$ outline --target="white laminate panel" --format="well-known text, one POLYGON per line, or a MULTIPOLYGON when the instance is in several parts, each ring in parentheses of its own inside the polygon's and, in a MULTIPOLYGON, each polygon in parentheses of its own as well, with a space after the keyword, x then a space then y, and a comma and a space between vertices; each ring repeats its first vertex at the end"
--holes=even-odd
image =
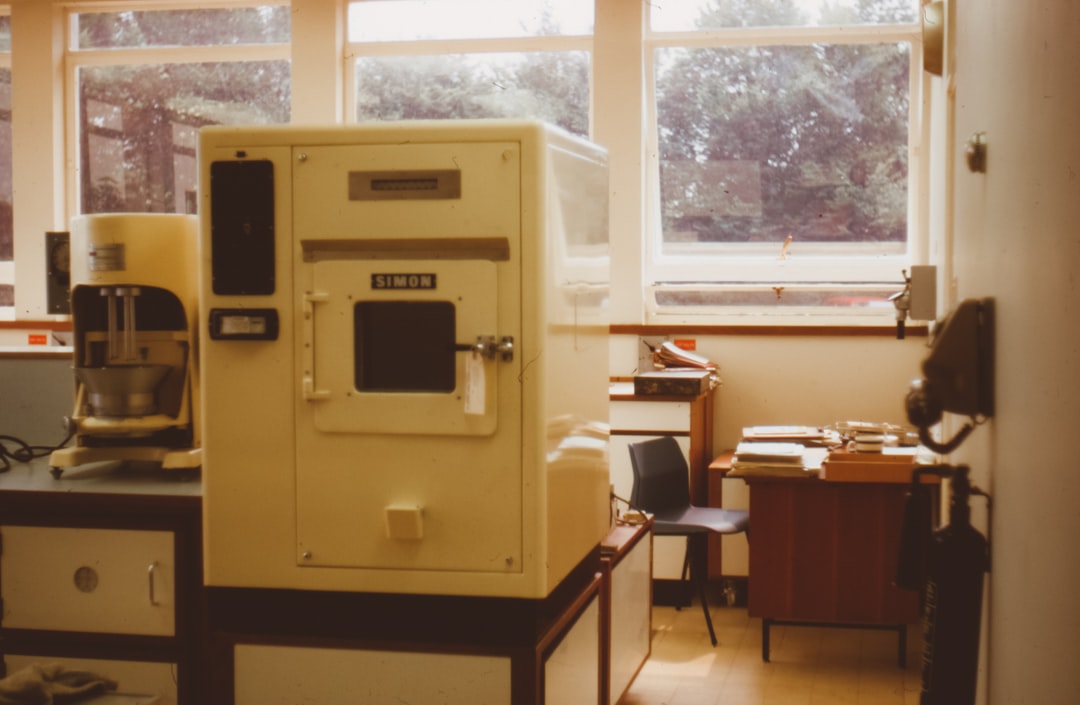
POLYGON ((164 531, 95 529, 24 526, 1 526, 3 551, 0 555, 0 593, 3 597, 3 626, 11 628, 169 636, 175 633, 174 559, 173 533, 164 531))
POLYGON ((544 692, 546 705, 583 704, 599 703, 600 669, 600 655, 599 598, 594 598, 589 604, 544 663, 544 692))
POLYGON ((613 568, 611 575, 610 688, 609 705, 616 703, 632 682, 638 671, 650 653, 651 633, 651 575, 650 542, 646 536, 613 568))
POLYGON ((389 703, 438 703, 442 705, 506 705, 511 699, 511 666, 509 657, 496 656, 269 645, 238 644, 234 653, 235 705, 295 705, 299 703, 317 703, 321 705, 385 705, 389 703))

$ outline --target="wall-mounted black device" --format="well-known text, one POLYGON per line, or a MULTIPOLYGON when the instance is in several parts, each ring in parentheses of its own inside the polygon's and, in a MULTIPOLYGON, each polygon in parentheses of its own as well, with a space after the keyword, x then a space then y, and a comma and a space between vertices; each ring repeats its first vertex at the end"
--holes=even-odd
POLYGON ((994 414, 994 303, 992 298, 977 300, 971 299, 961 302, 947 318, 940 322, 934 332, 930 353, 922 363, 923 377, 913 382, 906 400, 907 414, 910 422, 918 428, 921 442, 930 449, 943 454, 953 452, 977 425, 994 414), (930 437, 929 428, 940 422, 945 411, 968 416, 972 419, 950 441, 940 442, 930 437))

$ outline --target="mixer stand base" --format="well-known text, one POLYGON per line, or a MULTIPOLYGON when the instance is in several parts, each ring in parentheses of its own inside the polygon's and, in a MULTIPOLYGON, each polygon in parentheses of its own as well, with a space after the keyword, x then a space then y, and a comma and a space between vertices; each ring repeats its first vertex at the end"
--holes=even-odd
POLYGON ((54 478, 60 478, 66 468, 94 462, 111 461, 125 461, 159 463, 163 469, 195 469, 201 467, 201 448, 176 449, 153 447, 90 447, 80 446, 59 449, 50 454, 50 471, 54 478))

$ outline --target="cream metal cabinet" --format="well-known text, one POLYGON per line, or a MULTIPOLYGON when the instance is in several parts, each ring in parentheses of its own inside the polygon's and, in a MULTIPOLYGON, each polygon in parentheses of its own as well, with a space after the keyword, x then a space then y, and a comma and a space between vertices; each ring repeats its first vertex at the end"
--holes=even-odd
POLYGON ((113 463, 72 469, 61 479, 53 479, 44 463, 17 466, 0 477, 0 652, 5 672, 12 673, 34 663, 60 663, 72 669, 88 670, 118 682, 118 692, 158 696, 158 703, 174 705, 200 702, 202 622, 200 482, 188 472, 124 469, 113 463))

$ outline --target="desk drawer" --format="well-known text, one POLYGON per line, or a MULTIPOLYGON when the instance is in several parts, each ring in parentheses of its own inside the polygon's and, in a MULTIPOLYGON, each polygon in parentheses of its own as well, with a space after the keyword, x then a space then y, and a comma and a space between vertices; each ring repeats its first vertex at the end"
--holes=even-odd
POLYGON ((169 636, 175 633, 174 554, 172 532, 159 531, 3 526, 0 530, 2 549, 0 556, 0 595, 3 599, 2 627, 10 629, 29 629, 169 636))
POLYGON ((689 433, 691 425, 691 405, 687 402, 653 401, 615 401, 610 403, 610 425, 613 430, 631 430, 655 432, 659 434, 664 432, 689 433))

